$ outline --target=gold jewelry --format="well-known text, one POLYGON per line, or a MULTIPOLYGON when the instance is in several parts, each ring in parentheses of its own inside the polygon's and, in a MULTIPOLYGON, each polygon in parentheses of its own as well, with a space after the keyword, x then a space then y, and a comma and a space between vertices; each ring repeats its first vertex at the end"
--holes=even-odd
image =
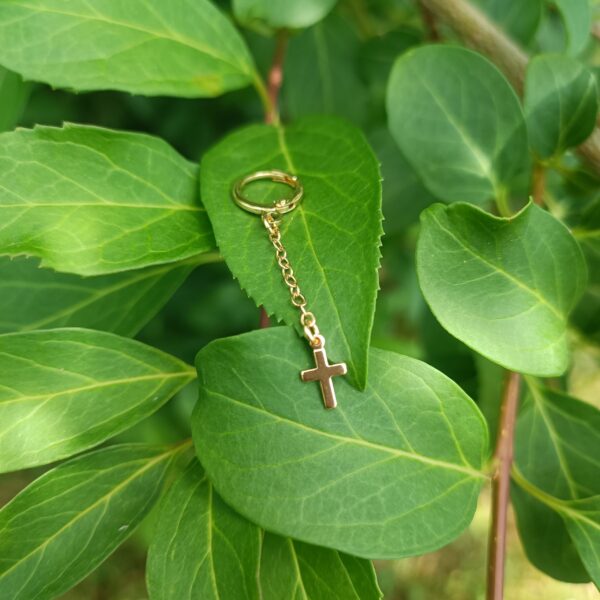
POLYGON ((304 191, 298 177, 276 170, 268 170, 253 173, 245 177, 235 184, 232 191, 234 201, 241 208, 251 213, 260 215, 264 226, 275 249, 277 261, 282 273, 283 279, 290 292, 291 302, 300 312, 300 321, 305 335, 312 349, 316 367, 299 373, 303 382, 319 381, 325 408, 335 408, 337 404, 335 392, 331 377, 347 374, 347 367, 345 363, 329 365, 325 349, 325 338, 319 331, 314 314, 306 309, 307 301, 300 289, 281 240, 280 217, 296 208, 303 198, 304 191), (271 206, 260 205, 249 200, 243 193, 244 187, 252 182, 264 179, 285 184, 293 188, 294 194, 292 198, 283 198, 274 202, 271 206))

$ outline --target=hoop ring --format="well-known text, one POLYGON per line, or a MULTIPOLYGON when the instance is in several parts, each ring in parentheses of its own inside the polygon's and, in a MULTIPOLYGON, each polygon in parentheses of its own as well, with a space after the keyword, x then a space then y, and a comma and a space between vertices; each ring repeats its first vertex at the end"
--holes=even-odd
POLYGON ((291 175, 279 170, 268 170, 264 171, 258 171, 244 177, 235 184, 232 190, 233 199, 238 206, 251 213, 261 215, 272 213, 284 214, 293 210, 301 202, 304 192, 303 187, 297 176, 291 175), (273 182, 285 184, 291 187, 295 192, 292 198, 283 198, 274 202, 272 206, 267 206, 255 203, 251 201, 244 195, 243 190, 249 183, 260 180, 269 180, 273 182))

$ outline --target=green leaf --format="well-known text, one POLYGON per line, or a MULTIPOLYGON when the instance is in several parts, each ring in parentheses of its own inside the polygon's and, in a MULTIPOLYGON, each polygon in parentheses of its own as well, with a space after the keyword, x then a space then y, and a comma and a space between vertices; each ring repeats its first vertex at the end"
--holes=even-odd
POLYGON ((0 63, 30 79, 81 91, 88 90, 113 89, 137 94, 194 97, 215 96, 247 85, 257 78, 251 57, 241 37, 226 17, 208 0, 171 0, 164 2, 123 3, 116 0, 105 0, 91 4, 85 0, 3 0, 0 4, 0 63))
POLYGON ((531 146, 540 157, 545 158, 562 153, 567 149, 583 142, 594 130, 598 108, 598 102, 596 82, 593 73, 576 60, 560 55, 542 55, 534 58, 528 65, 525 86, 525 112, 531 146))
POLYGON ((81 275, 98 275, 182 260, 213 249, 214 242, 208 218, 198 199, 197 184, 197 168, 184 159, 162 140, 141 134, 124 133, 92 127, 68 125, 61 129, 44 127, 1 134, 0 139, 0 254, 15 256, 23 253, 42 257, 42 265, 81 275))
POLYGON ((300 600, 321 598, 331 600, 378 600, 380 596, 372 566, 367 561, 266 533, 236 513, 224 503, 214 489, 198 462, 194 460, 169 491, 162 502, 156 530, 149 551, 147 574, 149 594, 152 600, 223 599, 300 600))
POLYGON ((398 56, 405 52, 410 48, 423 42, 423 34, 419 30, 408 27, 400 27, 380 36, 373 37, 363 43, 359 51, 358 59, 360 76, 368 87, 370 99, 370 108, 369 113, 370 121, 378 124, 386 120, 385 103, 387 86, 391 70, 398 56))
POLYGON ((191 421, 196 449, 210 478, 225 501, 249 519, 274 532, 368 558, 397 558, 426 552, 442 546, 457 536, 472 519, 479 490, 486 477, 480 471, 487 452, 487 429, 479 410, 458 385, 425 363, 389 352, 371 349, 369 384, 365 392, 358 392, 342 378, 335 379, 339 408, 325 412, 317 384, 301 382, 299 373, 313 362, 304 342, 289 328, 273 328, 213 342, 198 353, 197 364, 200 375, 200 398, 191 421))
POLYGON ((0 132, 12 129, 16 124, 20 117, 29 95, 30 90, 30 86, 23 82, 22 78, 17 74, 0 67, 0 132))
POLYGON ((543 0, 476 0, 476 3, 505 31, 513 38, 522 44, 527 45, 532 41, 539 27, 545 6, 543 0))
POLYGON ((257 22, 260 26, 265 25, 275 29, 287 28, 297 29, 311 26, 324 18, 333 8, 338 0, 233 0, 233 10, 237 19, 243 23, 251 25, 257 22))
POLYGON ((156 502, 171 464, 180 449, 150 447, 139 445, 124 445, 101 450, 75 459, 48 472, 36 480, 0 511, 0 597, 15 600, 50 600, 65 592, 98 566, 130 535, 156 502))
POLYGON ((55 272, 51 270, 39 268, 37 260, 22 258, 14 259, 0 258, 0 333, 62 327, 82 327, 113 332, 128 337, 136 335, 170 298, 197 265, 218 260, 218 255, 208 252, 179 262, 155 266, 133 271, 89 278, 55 272))
POLYGON ((530 163, 525 123, 517 96, 501 73, 482 56, 464 48, 436 45, 422 47, 405 53, 395 63, 388 86, 387 105, 389 128, 398 145, 425 185, 437 198, 448 202, 463 201, 481 204, 491 199, 505 195, 507 190, 519 188, 528 172, 530 163))
POLYGON ((262 544, 260 575, 261 600, 369 600, 378 600, 382 597, 371 562, 321 547, 311 545, 265 532, 262 544))
POLYGON ((588 0, 552 0, 552 4, 556 6, 563 21, 567 37, 566 49, 567 53, 574 56, 580 54, 589 41, 592 22, 590 8, 588 0))
POLYGON ((9 471, 49 463, 89 448, 128 428, 153 413, 195 376, 188 366, 173 357, 135 341, 100 332, 74 329, 65 329, 0 335, 0 472, 9 471))
MULTIPOLYGON (((258 170, 279 169, 298 175, 305 191, 302 203, 293 211, 282 218, 281 237, 300 287, 308 302, 308 309, 315 313, 320 330, 326 338, 332 356, 347 362, 352 381, 362 388, 366 384, 367 356, 378 284, 377 272, 381 231, 381 183, 377 161, 361 132, 353 126, 334 118, 314 117, 304 119, 288 127, 259 125, 247 127, 230 135, 204 156, 201 167, 202 196, 213 226, 220 250, 233 274, 258 305, 263 305, 268 312, 301 330, 298 310, 291 305, 289 293, 275 260, 274 250, 260 218, 241 209, 231 199, 231 186, 242 177, 258 170)), ((255 184, 255 202, 270 204, 282 193, 282 185, 255 184)))
POLYGON ((371 132, 369 139, 380 163, 383 182, 383 199, 384 229, 387 235, 405 230, 418 221, 419 215, 425 208, 435 202, 436 198, 427 190, 416 171, 406 159, 396 144, 387 128, 383 127, 371 132))
POLYGON ((600 445, 600 412, 594 407, 562 393, 541 387, 528 378, 529 394, 521 410, 517 425, 515 448, 515 480, 519 487, 515 488, 515 505, 521 537, 529 557, 536 566, 554 577, 569 581, 587 581, 591 577, 599 584, 598 557, 600 553, 600 482, 598 478, 598 449, 600 445))
POLYGON ((360 41, 353 27, 339 15, 335 14, 291 39, 287 53, 282 95, 283 113, 292 120, 306 115, 321 114, 334 114, 348 119, 361 125, 366 119, 368 98, 367 89, 360 77, 357 58, 360 47, 360 41))
POLYGON ((199 464, 194 460, 169 490, 162 502, 148 557, 147 576, 149 595, 152 600, 232 599, 241 600, 258 600, 257 576, 259 565, 261 534, 259 528, 230 509, 215 492, 199 464))
POLYGON ((530 204, 512 218, 498 218, 468 204, 459 203, 448 207, 434 204, 421 215, 422 226, 417 249, 417 268, 421 289, 435 316, 446 330, 482 355, 511 370, 543 376, 560 376, 568 366, 567 316, 583 292, 586 282, 586 267, 578 244, 564 225, 538 206, 530 204))
POLYGON ((573 583, 585 583, 590 581, 590 577, 583 564, 568 532, 564 521, 559 514, 521 488, 517 485, 513 485, 511 489, 511 500, 515 513, 520 539, 528 559, 537 569, 558 580, 573 583))

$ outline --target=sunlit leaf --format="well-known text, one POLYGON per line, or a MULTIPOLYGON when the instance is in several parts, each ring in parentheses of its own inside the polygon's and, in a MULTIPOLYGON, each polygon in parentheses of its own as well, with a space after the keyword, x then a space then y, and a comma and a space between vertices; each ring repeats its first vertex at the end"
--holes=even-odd
POLYGON ((3 0, 0 4, 0 63, 30 79, 48 83, 53 86, 84 90, 115 89, 138 94, 194 97, 219 95, 226 91, 246 86, 256 78, 252 60, 243 40, 227 18, 209 0, 181 0, 134 2, 122 2, 118 0, 101 0, 90 3, 85 0, 3 0))
POLYGON ((126 429, 153 413, 194 377, 193 371, 181 361, 141 343, 101 332, 77 329, 64 329, 0 335, 0 473, 52 462, 89 448, 126 429))
POLYGON ((15 600, 49 600, 61 595, 99 565, 132 533, 156 502, 166 476, 178 449, 137 445, 124 445, 101 450, 75 459, 48 472, 36 480, 0 511, 0 597, 15 600))
POLYGON ((162 140, 145 135, 119 132, 92 127, 68 125, 61 129, 44 127, 1 134, 0 139, 0 254, 14 256, 24 254, 42 257, 42 265, 62 271, 85 275, 97 275, 181 260, 214 249, 214 241, 205 210, 199 203, 197 187, 197 168, 179 155, 162 140))

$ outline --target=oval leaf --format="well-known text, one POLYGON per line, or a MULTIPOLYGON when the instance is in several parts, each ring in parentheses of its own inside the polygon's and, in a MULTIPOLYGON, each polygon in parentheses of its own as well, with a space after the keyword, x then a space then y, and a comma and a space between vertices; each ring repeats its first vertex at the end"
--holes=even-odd
POLYGON ((50 471, 35 481, 0 511, 0 597, 15 600, 50 600, 64 593, 99 565, 132 533, 156 502, 172 461, 178 450, 134 445, 124 445, 102 450, 73 460, 50 471))
MULTIPOLYGON (((377 161, 360 131, 349 124, 333 118, 316 117, 302 120, 288 127, 259 125, 246 128, 232 134, 205 155, 201 167, 202 195, 213 226, 220 250, 233 274, 258 305, 301 330, 298 310, 291 305, 289 293, 275 260, 274 250, 259 216, 242 211, 231 199, 231 186, 246 175, 258 170, 279 169, 298 175, 304 187, 304 199, 296 209, 282 218, 281 237, 300 287, 317 319, 319 327, 336 357, 347 362, 352 380, 362 387, 366 384, 367 352, 372 326, 378 283, 377 275, 381 229, 381 184, 377 161)), ((281 193, 281 187, 270 184, 254 200, 270 205, 281 193)))
POLYGON ((558 376, 567 369, 568 353, 566 336, 567 316, 583 292, 586 280, 586 268, 580 248, 565 226, 541 208, 530 204, 512 219, 497 218, 471 205, 459 203, 452 206, 434 205, 421 214, 422 226, 417 249, 417 268, 421 289, 435 316, 447 331, 484 356, 511 370, 543 376, 558 376))
POLYGON ((594 130, 598 108, 598 102, 596 82, 593 73, 580 63, 566 56, 554 55, 536 56, 528 65, 525 86, 525 113, 531 146, 540 157, 547 158, 560 153, 583 142, 594 130))
POLYGON ((242 22, 251 25, 255 24, 264 26, 265 25, 276 29, 287 28, 302 28, 311 26, 321 20, 331 11, 337 0, 233 0, 233 8, 236 18, 242 22))
POLYGON ((83 275, 97 275, 180 260, 214 249, 214 240, 206 214, 198 199, 197 184, 197 169, 161 140, 145 135, 118 132, 91 127, 67 125, 62 129, 43 127, 0 135, 0 254, 11 255, 27 254, 41 257, 43 266, 83 275))
POLYGON ((569 54, 574 56, 580 54, 589 41, 592 23, 590 4, 588 0, 552 0, 559 12, 564 24, 567 39, 566 50, 569 54))
POLYGON ((517 425, 515 445, 515 479, 518 485, 514 493, 520 535, 529 558, 536 566, 553 577, 563 580, 580 582, 592 579, 600 585, 600 573, 597 558, 600 554, 600 482, 598 476, 600 441, 600 411, 594 407, 564 394, 541 387, 534 381, 528 379, 529 394, 520 412, 517 425), (541 531, 546 531, 543 537, 538 536, 541 531), (552 544, 547 537, 552 536, 552 544))
POLYGON ((213 483, 226 502, 253 521, 274 532, 369 558, 394 558, 423 553, 448 543, 467 526, 473 515, 478 494, 485 477, 480 470, 487 451, 487 426, 475 405, 458 386, 426 363, 377 349, 370 352, 371 370, 368 389, 361 394, 340 377, 335 381, 339 405, 336 410, 324 411, 318 384, 301 382, 299 372, 312 362, 305 345, 290 328, 273 328, 213 342, 199 353, 197 361, 201 382, 200 398, 191 421, 196 448, 213 483))
POLYGON ((402 152, 418 173, 424 184, 437 198, 448 202, 465 201, 480 204, 505 194, 507 190, 518 186, 523 176, 527 176, 530 163, 525 123, 517 96, 501 73, 486 59, 472 51, 456 47, 434 45, 407 52, 396 61, 388 84, 387 105, 389 128, 402 152))
POLYGON ((154 266, 143 269, 102 276, 86 278, 39 268, 37 260, 22 258, 12 259, 0 258, 0 333, 60 327, 82 327, 107 331, 130 337, 134 336, 167 302, 196 266, 219 259, 218 254, 206 253, 179 262, 154 266))
POLYGON ((178 0, 125 3, 115 0, 103 0, 90 3, 85 0, 72 0, 66 4, 63 0, 3 0, 0 4, 0 63, 30 79, 82 91, 87 90, 115 89, 138 94, 192 97, 213 96, 247 85, 257 77, 250 55, 241 37, 226 17, 208 0, 178 0))
POLYGON ((15 470, 51 462, 87 449, 132 426, 158 409, 181 388, 194 378, 194 372, 187 365, 172 357, 138 342, 100 332, 71 329, 0 335, 0 472, 15 470))

